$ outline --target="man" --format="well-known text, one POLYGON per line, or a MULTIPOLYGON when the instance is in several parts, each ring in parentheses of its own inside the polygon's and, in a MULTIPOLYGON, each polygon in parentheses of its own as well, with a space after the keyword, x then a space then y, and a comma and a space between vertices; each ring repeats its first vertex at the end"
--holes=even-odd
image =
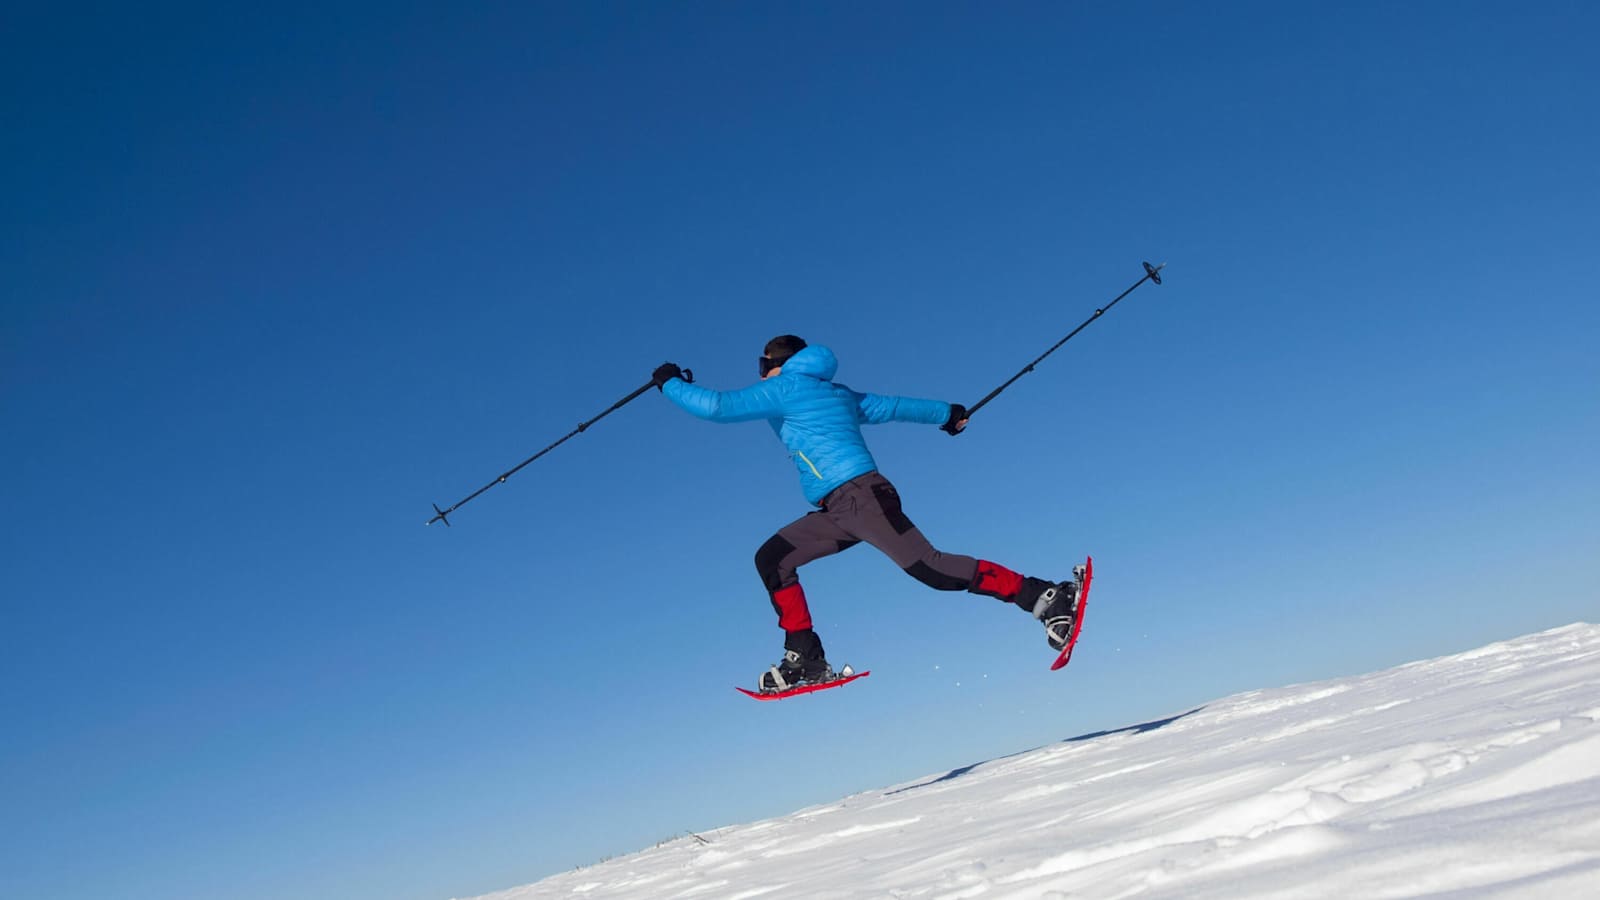
POLYGON ((760 690, 775 691, 802 684, 834 680, 796 572, 801 565, 867 541, 919 581, 938 590, 964 590, 1011 602, 1043 622, 1050 646, 1061 650, 1071 633, 1078 589, 1076 581, 1052 582, 1024 576, 990 561, 937 551, 904 513, 896 489, 880 472, 864 441, 860 425, 901 421, 936 425, 955 436, 968 424, 962 404, 859 393, 832 381, 838 363, 832 351, 790 334, 770 340, 759 362, 761 381, 739 391, 717 392, 688 382, 677 364, 665 363, 653 372, 653 383, 679 407, 701 418, 723 423, 766 419, 792 455, 807 499, 818 508, 782 528, 759 548, 754 560, 786 636, 784 660, 760 676, 760 690))

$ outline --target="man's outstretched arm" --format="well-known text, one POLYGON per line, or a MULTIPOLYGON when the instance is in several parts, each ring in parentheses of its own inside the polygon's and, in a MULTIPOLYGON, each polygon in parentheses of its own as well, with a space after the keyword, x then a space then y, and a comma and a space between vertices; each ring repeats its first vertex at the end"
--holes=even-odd
POLYGON ((782 410, 777 384, 762 382, 737 391, 716 391, 692 384, 680 378, 673 378, 662 384, 662 393, 684 410, 702 419, 723 423, 768 419, 781 415, 782 410))
POLYGON ((858 394, 858 407, 860 419, 864 424, 881 424, 898 421, 926 424, 943 425, 949 420, 953 405, 943 401, 904 397, 869 394, 858 394))

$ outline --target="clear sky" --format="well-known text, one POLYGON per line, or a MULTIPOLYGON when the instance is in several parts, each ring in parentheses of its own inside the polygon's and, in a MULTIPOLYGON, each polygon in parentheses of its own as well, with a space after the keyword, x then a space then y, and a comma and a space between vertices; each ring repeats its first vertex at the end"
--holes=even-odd
POLYGON ((467 12, 381 4, 9 9, 1 36, 0 370, 5 574, 0 613, 0 895, 62 898, 439 898, 503 888, 665 839, 1168 713, 1232 691, 1362 671, 1596 616, 1600 575, 1600 310, 1593 278, 1600 223, 1593 5, 1512 3, 1321 4, 503 4, 467 12), (853 388, 973 402, 1139 277, 1143 259, 1171 265, 950 438, 930 426, 892 425, 868 433, 880 463, 936 545, 1051 577, 1093 552, 1097 586, 1076 660, 1055 674, 1038 625, 991 599, 926 590, 865 545, 802 571, 830 657, 875 675, 822 698, 758 705, 732 691, 779 657, 782 638, 751 562, 756 546, 806 508, 783 449, 763 425, 711 426, 649 393, 458 512, 451 530, 424 521, 641 384, 667 358, 721 389, 748 384, 764 341, 788 331, 834 349, 853 388))

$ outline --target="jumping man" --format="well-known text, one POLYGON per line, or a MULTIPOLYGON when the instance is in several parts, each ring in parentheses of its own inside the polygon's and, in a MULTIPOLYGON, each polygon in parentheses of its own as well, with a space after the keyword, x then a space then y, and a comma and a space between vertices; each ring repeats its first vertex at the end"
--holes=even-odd
POLYGON ((672 401, 690 414, 719 423, 766 419, 793 457, 807 500, 818 508, 785 526, 759 547, 754 560, 786 638, 784 660, 761 675, 759 689, 772 692, 800 684, 827 682, 835 678, 815 629, 797 572, 800 566, 867 541, 917 580, 939 591, 963 590, 1011 602, 1043 622, 1050 647, 1060 650, 1071 635, 1078 587, 1074 580, 1053 582, 1025 576, 991 561, 937 551, 905 514, 895 487, 879 471, 861 433, 861 425, 898 421, 938 425, 954 436, 967 426, 967 410, 959 403, 859 393, 832 380, 838 368, 835 354, 792 335, 781 335, 768 343, 759 362, 761 381, 739 391, 720 392, 689 383, 678 366, 667 362, 653 372, 653 383, 672 401))

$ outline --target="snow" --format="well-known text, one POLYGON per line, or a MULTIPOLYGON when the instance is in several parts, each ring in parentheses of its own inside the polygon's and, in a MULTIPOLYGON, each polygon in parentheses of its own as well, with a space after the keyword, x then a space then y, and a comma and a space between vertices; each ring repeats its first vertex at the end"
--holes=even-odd
POLYGON ((1156 721, 1083 737, 757 822, 690 837, 481 899, 600 898, 968 898, 1507 897, 1600 897, 1600 625, 1574 625, 1354 678, 1239 694, 1156 721))

